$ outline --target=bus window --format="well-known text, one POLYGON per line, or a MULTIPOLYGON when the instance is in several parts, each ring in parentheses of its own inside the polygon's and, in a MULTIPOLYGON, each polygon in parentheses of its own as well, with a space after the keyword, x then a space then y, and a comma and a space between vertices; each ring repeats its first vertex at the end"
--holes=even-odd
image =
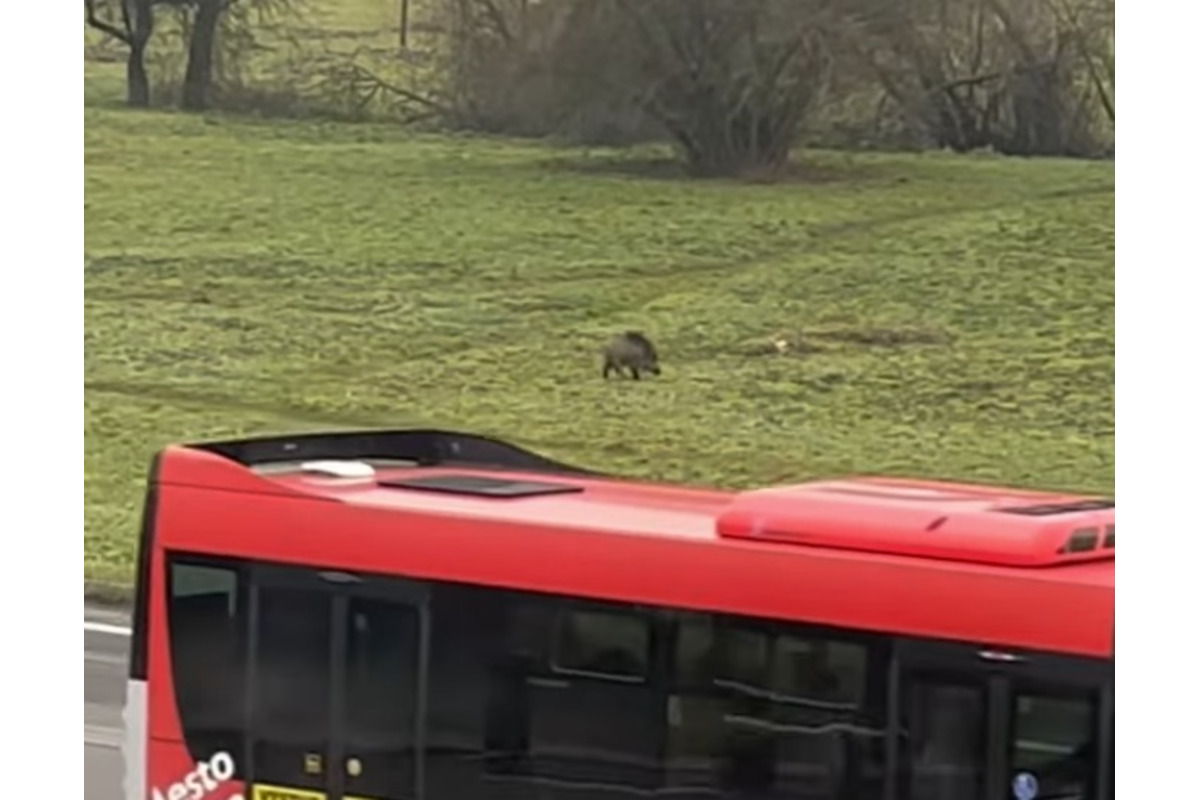
POLYGON ((528 748, 527 666, 535 655, 544 654, 548 637, 512 637, 506 626, 512 605, 508 591, 440 583, 432 585, 432 626, 429 654, 425 760, 429 800, 490 796, 488 782, 520 774, 528 748))
POLYGON ((672 683, 679 688, 710 687, 716 678, 717 670, 716 636, 711 615, 682 612, 677 617, 672 683))
POLYGON ((359 774, 346 776, 345 794, 383 798, 413 785, 416 779, 416 748, 417 696, 421 622, 417 607, 366 597, 353 597, 349 601, 345 656, 345 693, 344 724, 346 752, 359 760, 359 774))
POLYGON ((1115 796, 1115 731, 1109 734, 1110 738, 1113 739, 1112 746, 1110 746, 1109 757, 1106 764, 1103 778, 1106 791, 1102 796, 1108 800, 1112 800, 1115 796))
POLYGON ((1050 691, 1030 692, 1017 691, 1014 696, 1010 758, 1012 777, 1026 773, 1036 778, 1039 796, 1062 798, 1084 798, 1092 795, 1088 791, 1096 773, 1095 752, 1095 702, 1087 696, 1054 693, 1050 691))
POLYGON ((546 781, 609 786, 615 792, 653 790, 658 779, 661 712, 659 697, 648 679, 651 644, 650 617, 635 607, 603 603, 579 603, 567 599, 531 598, 520 603, 549 603, 557 608, 550 665, 544 672, 528 681, 530 767, 533 777, 546 781))
POLYGON ((649 626, 645 619, 631 614, 568 608, 564 608, 557 621, 555 643, 552 664, 555 671, 565 674, 573 673, 620 680, 641 680, 645 678, 649 654, 649 626))
POLYGON ((258 588, 256 668, 252 699, 254 778, 264 783, 313 790, 323 789, 325 779, 324 767, 315 774, 308 769, 306 755, 327 753, 329 737, 332 672, 331 646, 333 629, 332 605, 327 595, 306 589, 260 584, 258 588))
POLYGON ((246 616, 243 583, 237 568, 172 556, 168 562, 168 622, 175 695, 184 736, 193 760, 201 761, 220 751, 229 752, 238 771, 242 768, 245 662, 246 616))
POLYGON ((768 684, 772 700, 769 720, 774 725, 777 750, 776 785, 786 796, 824 798, 831 797, 879 798, 884 792, 886 724, 884 707, 868 707, 868 686, 872 680, 882 686, 886 676, 881 669, 878 675, 870 674, 870 648, 862 642, 844 641, 798 630, 775 637, 770 660, 768 684))
POLYGON ((634 794, 654 789, 658 778, 661 707, 647 678, 652 637, 648 616, 618 604, 594 603, 489 588, 440 583, 433 586, 426 758, 430 800, 475 797, 499 797, 583 800, 594 797, 622 797, 632 786, 634 794))
POLYGON ((769 653, 769 640, 763 632, 725 627, 711 614, 685 612, 677 614, 667 684, 664 780, 669 796, 687 799, 725 796, 726 790, 770 797, 775 759, 771 732, 754 724, 766 708, 764 676, 769 653))
POLYGON ((689 790, 713 790, 717 785, 717 779, 724 752, 724 715, 728 710, 727 703, 716 693, 714 681, 717 673, 716 656, 716 636, 711 615, 695 613, 679 613, 675 627, 668 690, 664 772, 667 787, 674 795, 689 790))
POLYGON ((904 710, 903 730, 907 744, 907 786, 903 795, 910 800, 983 800, 987 772, 986 695, 983 686, 958 682, 930 674, 917 677, 908 685, 904 710))
POLYGON ((772 688, 780 693, 778 699, 784 702, 829 710, 852 711, 860 707, 864 701, 867 676, 867 650, 863 645, 832 641, 825 641, 784 635, 777 640, 772 665, 772 688))
POLYGON ((863 643, 830 638, 822 632, 796 626, 770 626, 689 613, 678 616, 667 705, 666 778, 671 792, 685 796, 729 792, 766 797, 830 798, 853 797, 874 800, 884 792, 886 725, 882 703, 868 703, 868 696, 881 695, 886 672, 873 673, 870 647, 863 643))

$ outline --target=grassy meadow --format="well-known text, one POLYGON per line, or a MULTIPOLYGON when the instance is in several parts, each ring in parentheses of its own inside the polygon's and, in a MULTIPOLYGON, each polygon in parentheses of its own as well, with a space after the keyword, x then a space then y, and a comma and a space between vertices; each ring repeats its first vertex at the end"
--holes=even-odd
MULTIPOLYGON (((86 578, 120 583, 130 580, 142 484, 152 451, 171 441, 330 426, 426 424, 495 434, 569 462, 647 478, 741 487, 857 472, 902 474, 1110 492, 1114 473, 1114 179, 1112 163, 917 155, 806 154, 795 180, 773 184, 685 181, 655 152, 578 151, 495 139, 417 136, 384 126, 249 121, 115 110, 101 103, 85 109, 86 578), (665 374, 639 382, 601 379, 598 349, 608 335, 626 328, 644 329, 659 345, 665 374)), ((88 70, 89 92, 107 92, 100 67, 88 70)))

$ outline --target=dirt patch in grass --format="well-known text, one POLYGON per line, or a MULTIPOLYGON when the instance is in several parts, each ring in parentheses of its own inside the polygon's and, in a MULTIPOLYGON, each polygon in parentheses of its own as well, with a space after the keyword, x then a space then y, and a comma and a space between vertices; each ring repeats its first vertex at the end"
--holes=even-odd
POLYGON ((878 347, 893 348, 911 346, 945 346, 953 343, 953 337, 946 331, 931 328, 871 326, 871 327, 816 330, 806 332, 804 337, 819 341, 840 342, 867 347, 878 347))

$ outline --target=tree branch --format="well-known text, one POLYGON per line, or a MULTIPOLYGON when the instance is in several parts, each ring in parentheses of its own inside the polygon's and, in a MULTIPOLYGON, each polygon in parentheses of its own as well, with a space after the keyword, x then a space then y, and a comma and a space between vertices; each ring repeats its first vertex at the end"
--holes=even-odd
POLYGON ((357 64, 352 64, 351 67, 357 75, 381 89, 411 102, 424 106, 435 114, 449 115, 452 110, 432 99, 395 85, 381 78, 372 71, 357 64))
POLYGON ((515 40, 500 9, 490 0, 479 0, 479 4, 481 5, 486 16, 490 21, 495 32, 503 39, 506 44, 510 44, 515 40))
POLYGON ((116 39, 131 47, 133 43, 133 37, 128 30, 123 31, 114 25, 101 19, 97 12, 95 0, 85 0, 86 21, 89 26, 116 39))
POLYGON ((129 32, 131 39, 133 38, 134 27, 131 22, 129 11, 128 3, 123 0, 120 4, 122 23, 126 31, 129 32))
POLYGON ((946 92, 952 92, 960 88, 970 87, 996 80, 1005 76, 1000 72, 993 72, 985 74, 970 76, 947 82, 943 85, 942 90, 946 92))

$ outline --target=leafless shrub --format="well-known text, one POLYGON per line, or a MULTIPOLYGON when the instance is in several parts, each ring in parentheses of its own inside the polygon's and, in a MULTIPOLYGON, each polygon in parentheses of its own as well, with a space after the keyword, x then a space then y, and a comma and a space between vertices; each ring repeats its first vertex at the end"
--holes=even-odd
POLYGON ((1096 82, 1088 79, 1102 20, 1096 14, 1086 17, 1064 3, 1082 0, 1055 0, 1059 5, 1033 0, 856 0, 850 13, 856 23, 845 41, 875 73, 879 83, 913 126, 927 131, 934 145, 964 151, 987 147, 1003 153, 1027 155, 1089 155, 1103 146, 1104 132, 1097 128, 1098 111, 1107 101, 1096 93, 1096 82))

